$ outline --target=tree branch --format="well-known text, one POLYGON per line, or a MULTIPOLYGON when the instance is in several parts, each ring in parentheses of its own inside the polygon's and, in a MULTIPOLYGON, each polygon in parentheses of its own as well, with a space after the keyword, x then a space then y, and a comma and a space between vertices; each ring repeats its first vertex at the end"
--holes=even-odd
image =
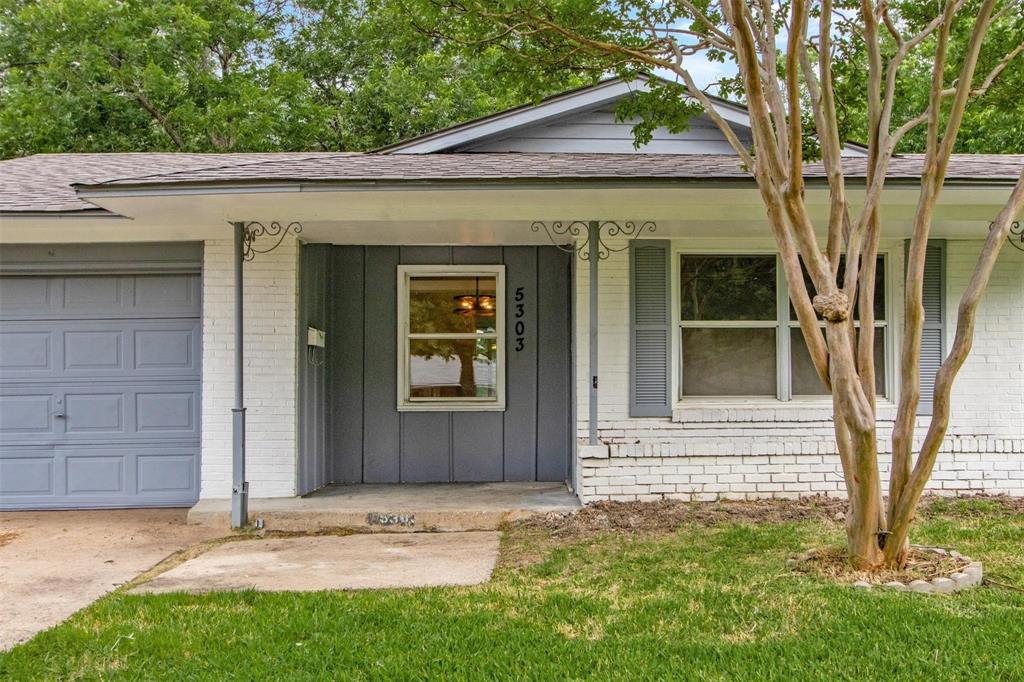
MULTIPOLYGON (((905 541, 913 514, 933 469, 948 427, 953 383, 969 354, 973 341, 977 310, 1013 223, 1024 209, 1024 171, 1022 171, 1006 203, 997 216, 981 251, 974 271, 960 302, 955 337, 949 353, 936 374, 933 403, 933 414, 920 453, 903 491, 896 504, 890 520, 891 540, 896 540, 901 548, 905 541)), ((886 545, 886 556, 890 556, 890 546, 886 545)))

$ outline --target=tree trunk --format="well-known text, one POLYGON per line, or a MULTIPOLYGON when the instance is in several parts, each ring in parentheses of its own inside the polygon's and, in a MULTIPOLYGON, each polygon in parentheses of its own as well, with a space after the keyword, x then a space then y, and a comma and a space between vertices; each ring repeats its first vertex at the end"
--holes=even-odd
POLYGON ((854 488, 855 496, 849 500, 850 505, 846 528, 848 551, 852 565, 859 570, 874 570, 883 564, 883 552, 880 544, 881 530, 879 526, 881 496, 880 479, 877 468, 877 442, 874 428, 867 432, 853 436, 855 461, 854 477, 856 484, 854 488))
POLYGON ((470 348, 468 351, 461 348, 458 352, 460 362, 460 385, 463 397, 476 395, 476 389, 474 359, 474 349, 470 348))

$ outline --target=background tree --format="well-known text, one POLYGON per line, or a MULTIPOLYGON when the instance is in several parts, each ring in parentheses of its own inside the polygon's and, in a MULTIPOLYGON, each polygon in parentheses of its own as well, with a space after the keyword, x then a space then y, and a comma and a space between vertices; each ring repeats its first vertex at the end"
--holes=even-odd
POLYGON ((388 0, 0 0, 0 157, 64 151, 249 151, 364 150, 518 104, 579 82, 580 77, 563 70, 547 72, 528 84, 504 78, 509 55, 497 47, 462 53, 423 33, 388 0))
POLYGON ((286 22, 280 7, 270 1, 261 6, 226 0, 189 0, 183 3, 155 0, 0 0, 0 64, 4 65, 0 93, 0 154, 6 157, 42 151, 258 151, 311 148, 322 112, 300 75, 280 69, 269 57, 269 47, 286 22))
POLYGON ((275 56, 282 68, 302 75, 309 83, 315 101, 331 113, 323 122, 321 147, 342 150, 368 150, 527 102, 535 98, 583 83, 587 78, 563 69, 536 72, 528 82, 517 78, 507 64, 513 57, 495 45, 467 51, 419 29, 400 4, 390 0, 305 0, 291 4, 291 31, 276 43, 275 56))
MULTIPOLYGON (((1024 153, 1024 68, 1020 59, 1014 59, 1002 73, 981 92, 976 93, 963 118, 954 151, 962 153, 1024 153)), ((869 67, 866 43, 853 33, 850 40, 843 41, 841 56, 835 60, 834 74, 839 126, 844 137, 855 140, 867 128, 869 114, 864 96, 863 78, 869 67)), ((907 55, 897 84, 893 120, 901 124, 926 108, 930 89, 935 41, 927 40, 920 49, 907 55)), ((998 66, 998 61, 1006 56, 1020 54, 1024 17, 1017 11, 1009 12, 986 33, 985 46, 979 56, 978 73, 987 74, 998 66)), ((935 3, 917 1, 895 4, 908 31, 921 32, 936 14, 935 3)), ((950 27, 950 50, 961 50, 968 42, 973 23, 971 12, 979 9, 978 2, 969 3, 954 17, 950 27)), ((897 153, 920 153, 926 150, 926 128, 922 126, 908 132, 897 146, 897 153)), ((944 77, 947 83, 956 81, 959 58, 947 61, 944 77)), ((883 51, 892 55, 896 48, 893 36, 882 31, 883 51)))
POLYGON ((923 317, 922 288, 925 253, 934 213, 969 102, 983 96, 1006 69, 1019 70, 1024 46, 1020 0, 945 0, 937 5, 866 0, 841 6, 830 0, 753 1, 729 0, 475 0, 408 0, 422 22, 468 44, 499 44, 524 56, 524 74, 535 64, 561 59, 567 68, 600 66, 625 72, 655 68, 673 74, 681 84, 659 84, 647 99, 648 117, 681 125, 678 118, 699 104, 727 139, 759 189, 789 287, 791 300, 815 370, 833 397, 835 435, 848 495, 847 544, 851 561, 860 568, 897 567, 906 563, 910 525, 948 427, 952 384, 971 347, 976 311, 1012 222, 1024 208, 1024 171, 990 230, 959 308, 955 338, 935 380, 934 407, 923 443, 915 450, 913 440, 919 396, 919 358, 923 317), (884 208, 882 200, 888 166, 898 145, 909 133, 921 134, 925 153, 906 266, 903 342, 898 367, 900 397, 892 439, 892 464, 886 506, 878 466, 873 329, 877 254, 884 208), (857 206, 847 198, 835 67, 849 50, 863 50, 867 65, 858 80, 860 97, 852 97, 853 81, 846 79, 846 102, 861 101, 866 115, 857 137, 868 145, 865 199, 857 206), (733 88, 747 102, 754 145, 747 150, 718 112, 716 103, 697 87, 688 64, 697 57, 735 60, 739 72, 733 88), (813 137, 827 175, 830 211, 827 220, 816 225, 805 201, 804 172, 805 142, 813 137), (899 92, 908 74, 919 82, 924 68, 928 85, 916 108, 899 92), (854 325, 856 304, 861 327, 854 325))

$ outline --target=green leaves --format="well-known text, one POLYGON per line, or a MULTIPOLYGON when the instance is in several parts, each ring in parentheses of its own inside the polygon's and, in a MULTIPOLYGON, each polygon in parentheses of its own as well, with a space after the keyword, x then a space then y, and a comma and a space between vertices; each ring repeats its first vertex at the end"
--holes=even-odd
MULTIPOLYGON (((969 103, 954 152, 961 153, 1024 153, 1024 101, 1020 96, 1024 83, 1024 56, 1017 56, 993 83, 988 92, 969 103)), ((847 138, 862 142, 867 124, 867 107, 864 96, 864 75, 867 70, 867 58, 863 42, 846 40, 837 45, 840 55, 835 64, 837 104, 839 108, 841 130, 847 138)), ((893 129, 927 109, 929 86, 933 70, 934 42, 926 39, 907 59, 900 71, 893 115, 893 129)), ((1006 54, 1024 41, 1024 12, 1018 7, 1000 17, 986 33, 974 83, 977 88, 1006 54)), ((952 26, 948 62, 943 76, 947 87, 952 87, 958 76, 967 39, 977 14, 978 2, 971 0, 957 14, 952 26)), ((939 5, 923 0, 903 0, 891 5, 890 10, 898 19, 899 26, 909 35, 921 30, 938 14, 939 5)), ((896 151, 905 153, 920 152, 924 149, 925 127, 921 126, 906 136, 896 151)), ((896 47, 884 33, 886 56, 895 53, 896 47)))
POLYGON ((0 0, 0 157, 64 151, 186 151, 197 152, 337 150, 366 150, 519 104, 542 92, 557 91, 577 81, 572 74, 561 70, 540 87, 505 77, 507 55, 494 48, 464 54, 419 28, 395 0, 0 0))
POLYGON ((632 97, 623 99, 616 108, 616 120, 624 121, 636 118, 640 121, 633 127, 634 143, 636 147, 649 143, 653 137, 653 133, 660 127, 665 127, 670 133, 681 133, 688 128, 690 120, 702 112, 701 106, 687 97, 684 86, 680 84, 651 79, 648 92, 641 92, 632 97))

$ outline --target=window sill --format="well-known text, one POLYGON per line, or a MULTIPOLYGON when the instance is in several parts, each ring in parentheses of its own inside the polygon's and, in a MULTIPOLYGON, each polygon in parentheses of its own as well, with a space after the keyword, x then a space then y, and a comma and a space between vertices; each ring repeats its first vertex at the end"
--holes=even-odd
POLYGON ((502 412, 506 410, 506 405, 502 403, 419 403, 406 404, 404 403, 397 406, 397 412, 502 412))
MULTIPOLYGON (((784 401, 767 398, 690 398, 679 401, 673 407, 672 421, 683 423, 739 423, 762 422, 825 422, 833 420, 833 408, 831 398, 808 397, 784 401)), ((894 420, 896 412, 896 404, 880 398, 877 403, 878 420, 883 421, 894 420)))

